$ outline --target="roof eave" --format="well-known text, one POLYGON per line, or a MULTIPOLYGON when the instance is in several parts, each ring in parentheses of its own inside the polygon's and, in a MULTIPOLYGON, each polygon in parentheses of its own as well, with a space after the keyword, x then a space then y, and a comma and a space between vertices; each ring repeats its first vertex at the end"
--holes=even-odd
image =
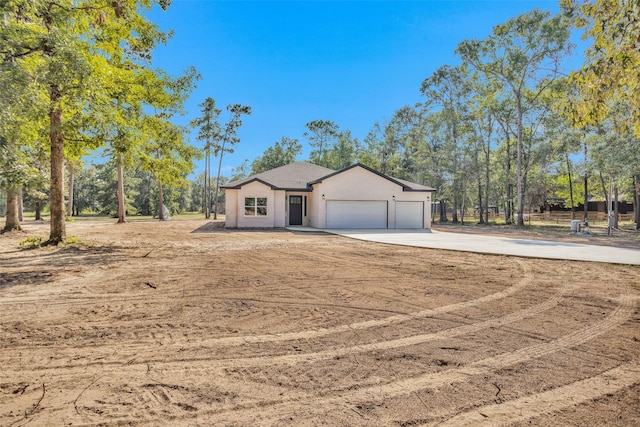
POLYGON ((254 182, 258 182, 264 185, 269 187, 273 190, 279 190, 282 188, 279 188, 261 179, 257 178, 254 178, 247 181, 241 183, 234 186, 226 186, 224 185, 219 188, 224 189, 240 189, 244 186, 254 182))

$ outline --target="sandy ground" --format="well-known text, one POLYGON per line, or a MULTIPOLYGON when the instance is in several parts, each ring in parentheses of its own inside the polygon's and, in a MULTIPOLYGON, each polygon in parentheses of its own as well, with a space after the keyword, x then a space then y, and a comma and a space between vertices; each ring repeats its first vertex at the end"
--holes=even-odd
POLYGON ((368 243, 320 233, 296 233, 285 231, 224 231, 204 221, 127 223, 69 222, 68 233, 81 241, 68 247, 27 249, 17 244, 28 236, 47 236, 47 225, 26 224, 27 232, 0 235, 0 426, 92 425, 283 426, 349 425, 358 426, 504 425, 621 426, 640 425, 640 268, 589 263, 538 260, 432 250, 368 243))

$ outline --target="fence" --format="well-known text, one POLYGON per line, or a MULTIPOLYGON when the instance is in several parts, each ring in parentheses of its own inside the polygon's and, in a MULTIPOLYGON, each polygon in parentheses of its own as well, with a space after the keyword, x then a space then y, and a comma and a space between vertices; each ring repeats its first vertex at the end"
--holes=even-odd
MULTIPOLYGON (((524 220, 529 223, 536 222, 554 222, 557 224, 567 223, 574 219, 571 212, 566 212, 527 213, 524 214, 524 220)), ((590 211, 588 214, 589 221, 593 224, 596 222, 607 222, 607 214, 603 212, 596 212, 590 211)), ((619 222, 634 222, 634 214, 633 213, 621 214, 618 215, 619 222)), ((489 213, 489 222, 504 221, 504 213, 489 213)), ((465 221, 479 221, 479 217, 478 213, 467 213, 464 217, 465 221)), ((576 211, 575 218, 581 220, 584 218, 584 211, 576 211)), ((440 218, 439 213, 435 212, 433 219, 437 222, 440 218)), ((446 216, 450 221, 453 217, 449 211, 446 216)))

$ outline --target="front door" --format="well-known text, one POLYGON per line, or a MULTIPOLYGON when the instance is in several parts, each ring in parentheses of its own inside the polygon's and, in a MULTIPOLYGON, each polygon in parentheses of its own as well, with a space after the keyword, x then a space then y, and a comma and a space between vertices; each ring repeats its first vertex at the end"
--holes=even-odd
POLYGON ((302 196, 297 196, 293 195, 289 197, 289 225, 293 226, 294 225, 302 225, 302 196))

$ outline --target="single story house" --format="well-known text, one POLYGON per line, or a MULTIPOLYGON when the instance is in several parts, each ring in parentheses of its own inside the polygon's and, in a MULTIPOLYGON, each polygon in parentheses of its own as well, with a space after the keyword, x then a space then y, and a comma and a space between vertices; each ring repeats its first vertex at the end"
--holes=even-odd
POLYGON ((431 194, 435 189, 418 184, 390 177, 361 164, 356 164, 337 171, 306 162, 296 162, 220 186, 226 194, 226 228, 283 228, 289 226, 307 226, 320 229, 335 228, 431 228, 431 194))

